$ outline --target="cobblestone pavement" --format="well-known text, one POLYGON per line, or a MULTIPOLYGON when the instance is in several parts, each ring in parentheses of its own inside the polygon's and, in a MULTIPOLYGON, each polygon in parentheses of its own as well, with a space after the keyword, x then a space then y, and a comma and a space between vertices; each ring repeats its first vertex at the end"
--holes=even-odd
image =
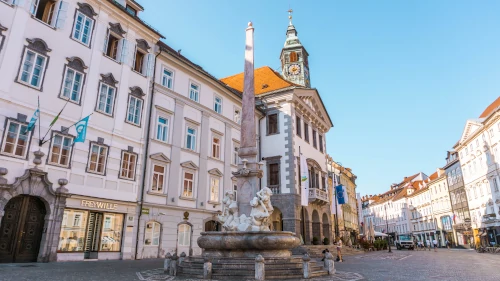
MULTIPOLYGON (((338 273, 332 276, 315 279, 313 281, 354 281, 361 280, 386 281, 411 280, 464 281, 468 280, 481 281, 500 280, 498 276, 498 267, 500 263, 500 255, 484 254, 479 254, 474 251, 464 250, 450 250, 442 249, 437 252, 409 251, 394 251, 390 255, 386 251, 372 252, 346 256, 344 263, 334 263, 338 273)), ((178 280, 191 281, 202 281, 198 279, 183 279, 164 275, 162 270, 163 260, 155 259, 156 260, 77 262, 42 263, 16 264, 0 264, 0 281, 109 281, 113 280, 128 281, 174 281, 178 280)))

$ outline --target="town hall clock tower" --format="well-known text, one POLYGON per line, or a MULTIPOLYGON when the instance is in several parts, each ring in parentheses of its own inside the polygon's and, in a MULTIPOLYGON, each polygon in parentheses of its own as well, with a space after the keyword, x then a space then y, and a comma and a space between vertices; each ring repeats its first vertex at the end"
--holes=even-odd
POLYGON ((280 56, 281 61, 282 73, 285 79, 293 83, 301 85, 310 88, 311 86, 310 81, 308 61, 308 53, 300 42, 297 35, 298 33, 292 23, 292 11, 290 8, 289 13, 289 23, 286 34, 286 40, 280 56))

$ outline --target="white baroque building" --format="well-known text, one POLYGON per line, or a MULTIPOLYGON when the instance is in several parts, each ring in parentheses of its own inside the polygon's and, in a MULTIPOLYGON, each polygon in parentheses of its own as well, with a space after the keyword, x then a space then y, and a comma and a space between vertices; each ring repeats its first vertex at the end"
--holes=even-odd
POLYGON ((149 89, 155 44, 163 36, 147 25, 138 17, 143 8, 133 0, 108 1, 84 0, 46 1, 42 0, 26 1, 0 0, 0 154, 0 222, 0 262, 13 262, 100 259, 134 259, 137 199, 142 174, 143 136, 147 124, 145 103, 150 97, 149 89), (85 141, 72 144, 77 133, 71 125, 92 113, 85 141), (40 117, 33 131, 26 131, 28 123, 37 107, 39 97, 40 117), (50 123, 60 111, 60 116, 51 128, 50 123))

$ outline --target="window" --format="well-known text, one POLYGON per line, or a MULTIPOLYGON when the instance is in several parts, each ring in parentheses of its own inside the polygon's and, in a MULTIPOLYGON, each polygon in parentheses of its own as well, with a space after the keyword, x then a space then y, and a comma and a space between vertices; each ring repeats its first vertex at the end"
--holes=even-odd
POLYGON ((152 184, 151 191, 161 193, 163 192, 165 176, 165 167, 166 166, 156 165, 157 164, 153 165, 153 169, 152 184))
POLYGON ((476 139, 476 147, 480 148, 479 147, 479 139, 476 139))
POLYGON ((2 150, 2 154, 20 158, 26 158, 27 153, 29 144, 30 132, 27 132, 27 125, 13 120, 8 119, 6 127, 6 131, 4 135, 2 150))
POLYGON ((107 154, 108 148, 105 146, 94 143, 91 143, 90 155, 89 156, 88 172, 102 174, 106 173, 105 172, 106 161, 107 159, 107 154))
POLYGON ((317 148, 317 141, 316 130, 313 129, 312 131, 313 141, 313 147, 316 148, 317 148))
POLYGON ((122 158, 121 165, 120 178, 132 180, 134 180, 135 176, 135 168, 137 157, 138 156, 134 153, 122 151, 122 158))
POLYGON ((275 114, 270 114, 267 116, 267 120, 268 124, 267 125, 268 131, 268 135, 277 134, 278 132, 278 113, 273 113, 275 114))
POLYGON ((493 178, 494 187, 494 191, 497 192, 499 191, 499 188, 498 183, 496 178, 493 178))
POLYGON ((59 134, 55 134, 52 140, 50 152, 49 163, 63 166, 68 168, 72 147, 72 143, 73 137, 66 136, 59 134))
POLYGON ((73 227, 76 227, 81 226, 81 216, 83 215, 79 214, 75 214, 74 216, 73 223, 73 227))
POLYGON ((35 1, 31 1, 31 4, 30 11, 37 19, 42 21, 49 25, 53 25, 54 17, 54 13, 56 9, 56 1, 46 0, 33 0, 35 1))
POLYGON ((211 176, 210 183, 210 201, 213 202, 218 202, 219 200, 219 195, 220 181, 218 178, 212 177, 211 176))
POLYGON ((141 117, 142 107, 143 100, 139 98, 132 95, 129 95, 129 103, 127 117, 127 122, 130 123, 137 125, 140 125, 141 121, 141 117))
POLYGON ((239 146, 236 144, 234 144, 233 153, 232 162, 234 165, 238 165, 239 163, 239 154, 238 156, 239 146))
POLYGON ((185 171, 184 173, 183 184, 183 191, 182 195, 183 197, 192 198, 193 196, 194 177, 194 173, 185 171))
POLYGON ((300 138, 301 136, 301 120, 297 115, 296 117, 296 133, 300 138))
POLYGON ((494 131, 492 127, 489 131, 490 137, 494 137, 494 131))
POLYGON ((46 61, 47 61, 46 57, 29 49, 26 49, 23 60, 23 64, 20 70, 19 81, 20 82, 27 85, 35 88, 40 89, 43 78, 44 72, 46 65, 46 61))
POLYGON ((272 163, 274 164, 269 164, 269 184, 272 186, 278 186, 279 184, 279 163, 272 163))
POLYGON ((235 123, 240 124, 241 122, 241 110, 239 109, 235 109, 234 111, 234 115, 233 120, 235 123))
POLYGON ((145 54, 139 50, 140 49, 136 47, 136 49, 134 59, 133 70, 139 73, 144 74, 146 73, 146 70, 144 66, 144 62, 145 60, 146 54, 145 54))
POLYGON ((322 153, 323 151, 323 136, 321 135, 319 135, 319 149, 322 153))
POLYGON ((128 5, 126 5, 126 8, 125 8, 128 13, 134 16, 137 16, 137 11, 135 9, 128 5))
POLYGON ((155 222, 148 222, 146 225, 144 241, 144 245, 151 246, 157 246, 159 245, 161 225, 159 223, 155 222))
POLYGON ((100 89, 99 93, 97 111, 103 113, 107 115, 113 115, 114 104, 115 96, 115 88, 111 86, 101 82, 100 85, 100 89))
POLYGON ((109 219, 109 228, 103 227, 101 235, 101 240, 100 251, 118 252, 120 251, 122 235, 123 223, 123 218, 124 218, 123 214, 104 213, 105 221, 109 219))
POLYGON ((80 99, 82 86, 83 82, 84 74, 76 70, 66 66, 66 69, 63 80, 63 84, 61 96, 65 99, 69 99, 71 101, 76 103, 80 103, 80 99))
POLYGON ((119 59, 118 54, 119 49, 118 47, 120 40, 119 38, 108 30, 108 31, 105 48, 105 55, 114 60, 118 60, 119 59))
POLYGON ((212 139, 212 157, 216 159, 220 159, 220 138, 214 137, 212 139))
POLYGON ((178 228, 178 245, 181 246, 190 246, 191 234, 191 226, 187 224, 180 224, 178 228))
POLYGON ((468 155, 468 149, 469 148, 465 147, 465 155, 468 155))
POLYGON ((222 98, 217 96, 214 99, 214 111, 220 114, 222 113, 222 98))
POLYGON ((471 144, 469 145, 471 153, 473 153, 473 143, 469 143, 471 144))
POLYGON ((92 31, 94 23, 94 20, 85 15, 79 11, 77 11, 74 25, 73 29, 72 38, 82 43, 87 46, 89 46, 91 41, 92 31))
POLYGON ((194 101, 199 102, 199 86, 195 84, 191 83, 190 85, 190 89, 189 98, 194 101))
POLYGON ((158 117, 157 126, 157 130, 156 139, 164 142, 168 142, 169 126, 169 119, 168 119, 164 117, 158 117))
POLYGON ((196 131, 194 128, 188 127, 187 126, 186 139, 186 149, 192 150, 195 151, 196 147, 196 131))
POLYGON ((172 89, 173 89, 173 79, 174 75, 173 71, 169 70, 165 68, 163 68, 162 79, 162 85, 167 88, 172 89))
POLYGON ((309 133, 308 124, 304 122, 304 137, 305 141, 309 142, 309 133))

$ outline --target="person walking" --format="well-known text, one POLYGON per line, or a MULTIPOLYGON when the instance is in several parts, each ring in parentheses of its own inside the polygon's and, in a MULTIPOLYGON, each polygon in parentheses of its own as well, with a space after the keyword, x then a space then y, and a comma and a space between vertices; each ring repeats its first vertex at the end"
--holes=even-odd
POLYGON ((426 247, 427 247, 429 251, 431 251, 431 247, 430 240, 428 239, 426 239, 426 247))
POLYGON ((434 248, 434 252, 437 252, 438 243, 436 239, 433 239, 433 242, 432 240, 434 248))
POLYGON ((343 262, 341 251, 342 247, 342 241, 340 238, 337 243, 337 261, 339 262, 343 262))
POLYGON ((446 244, 446 246, 449 250, 450 248, 450 243, 447 239, 445 242, 446 244))

